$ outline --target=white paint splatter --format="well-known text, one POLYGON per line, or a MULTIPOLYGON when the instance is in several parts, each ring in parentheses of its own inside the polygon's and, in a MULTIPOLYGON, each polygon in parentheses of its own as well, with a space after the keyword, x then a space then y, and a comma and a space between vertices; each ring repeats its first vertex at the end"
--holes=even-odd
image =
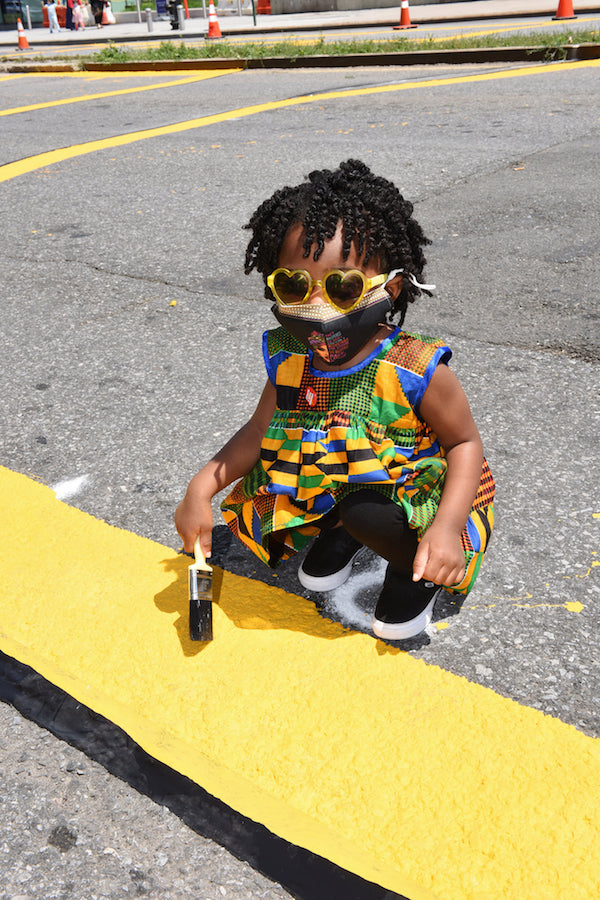
POLYGON ((371 565, 353 573, 345 584, 331 592, 327 599, 327 606, 344 625, 370 631, 372 611, 367 610, 356 602, 356 598, 363 592, 373 592, 373 588, 379 586, 383 583, 387 562, 380 558, 371 565))
POLYGON ((91 475, 83 475, 81 476, 59 482, 52 487, 58 499, 63 501, 71 498, 81 491, 90 479, 91 475))

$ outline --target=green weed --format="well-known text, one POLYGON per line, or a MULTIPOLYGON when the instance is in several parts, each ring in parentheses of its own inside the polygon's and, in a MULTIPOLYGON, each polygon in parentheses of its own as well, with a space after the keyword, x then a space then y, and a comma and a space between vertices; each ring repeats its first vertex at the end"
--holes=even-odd
POLYGON ((308 42, 283 39, 275 42, 258 40, 249 42, 230 41, 226 40, 190 42, 163 41, 156 46, 138 49, 110 44, 86 59, 95 62, 113 62, 223 58, 239 60, 278 57, 294 59, 317 55, 340 56, 366 54, 384 54, 451 49, 455 50, 506 47, 546 48, 546 59, 565 59, 567 44, 598 43, 600 32, 581 29, 547 33, 542 32, 523 35, 493 35, 465 38, 454 37, 440 40, 430 37, 421 40, 398 36, 375 40, 327 41, 324 37, 308 42))

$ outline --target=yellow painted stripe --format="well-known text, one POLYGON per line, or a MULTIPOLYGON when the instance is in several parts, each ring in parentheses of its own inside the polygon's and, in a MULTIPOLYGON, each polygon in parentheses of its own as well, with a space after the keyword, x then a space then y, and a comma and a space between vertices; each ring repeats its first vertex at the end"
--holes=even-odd
MULTIPOLYGON (((39 57, 39 49, 31 45, 29 51, 16 51, 2 57, 4 61, 22 61, 39 57)), ((69 55, 75 55, 80 56, 82 51, 81 45, 77 44, 73 45, 59 44, 53 44, 61 57, 65 57, 69 55)), ((90 42, 85 45, 85 51, 100 50, 106 48, 106 42, 90 42)), ((47 62, 57 62, 56 57, 49 56, 44 60, 47 62)), ((58 62, 65 61, 61 59, 58 62)), ((114 42, 119 44, 122 42, 114 42)))
MULTIPOLYGON (((429 39, 434 42, 442 42, 450 40, 512 33, 544 27, 552 27, 561 25, 560 21, 554 22, 545 20, 538 22, 508 26, 490 27, 484 27, 469 31, 457 30, 457 26, 438 26, 427 23, 419 23, 424 32, 414 32, 406 33, 405 38, 414 41, 429 39), (451 34, 438 34, 443 31, 449 31, 451 34), (426 30, 427 36, 422 35, 426 30)), ((342 28, 326 34, 322 33, 318 37, 324 37, 326 41, 336 40, 342 37, 351 35, 352 39, 363 37, 368 40, 380 39, 392 41, 401 39, 396 35, 390 33, 390 29, 384 27, 380 30, 359 31, 354 29, 350 32, 342 28)), ((309 44, 315 42, 315 37, 300 37, 292 33, 276 37, 262 35, 260 39, 261 43, 278 43, 284 41, 292 42, 296 44, 309 44)), ((250 35, 236 36, 227 34, 226 39, 228 43, 257 43, 257 37, 250 35)), ((577 28, 582 23, 598 20, 592 18, 582 19, 578 17, 577 28)))
MULTIPOLYGON (((39 103, 0 111, 0 116, 4 116, 61 106, 75 103, 91 101, 110 97, 180 86, 239 71, 239 69, 229 69, 225 70, 209 70, 190 76, 182 78, 173 75, 174 80, 157 84, 145 85, 102 92, 94 94, 90 94, 39 103)), ((164 77, 164 72, 160 75, 164 77)))
POLYGON ((215 570, 214 642, 194 645, 187 636, 187 562, 166 547, 108 525, 56 500, 51 489, 0 467, 0 514, 2 590, 0 648, 125 730, 150 754, 188 777, 238 811, 290 841, 411 900, 560 898, 587 900, 596 897, 600 867, 600 743, 565 724, 333 622, 320 618, 313 603, 264 584, 215 570))
MULTIPOLYGON (((145 70, 101 71, 72 71, 30 72, 12 73, 6 76, 6 79, 24 78, 31 79, 83 79, 89 81, 99 81, 104 80, 142 78, 163 78, 169 73, 165 71, 158 71, 154 70, 145 70)), ((172 74, 174 78, 183 76, 183 71, 174 71, 172 74)), ((19 59, 24 58, 20 55, 19 59)))
POLYGON ((160 127, 130 133, 53 150, 4 165, 0 169, 0 183, 10 179, 65 160, 102 150, 121 146, 151 138, 174 134, 283 108, 335 99, 344 99, 360 96, 426 88, 443 87, 450 85, 535 76, 541 76, 573 70, 600 66, 600 60, 552 64, 466 76, 460 76, 444 79, 432 79, 421 81, 312 94, 253 105, 160 127))
MULTIPOLYGON (((558 21, 547 21, 541 22, 515 25, 502 27, 479 29, 469 32, 457 32, 452 35, 434 38, 435 41, 439 41, 450 40, 456 38, 464 38, 488 36, 498 34, 514 33, 518 30, 520 32, 533 29, 538 28, 542 25, 545 27, 559 27, 562 23, 558 21)), ((597 21, 591 18, 589 19, 579 19, 576 26, 579 28, 581 24, 590 21, 597 21)))

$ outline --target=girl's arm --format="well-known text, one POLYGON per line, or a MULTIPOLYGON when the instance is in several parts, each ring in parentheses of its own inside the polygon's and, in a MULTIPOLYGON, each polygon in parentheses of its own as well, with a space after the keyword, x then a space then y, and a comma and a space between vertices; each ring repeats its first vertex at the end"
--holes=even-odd
POLYGON ((190 481, 184 498, 175 512, 175 525, 184 542, 184 549, 188 552, 192 551, 195 540, 198 534, 204 555, 208 557, 211 553, 213 520, 211 502, 213 496, 233 482, 248 473, 259 459, 262 440, 276 407, 276 389, 268 380, 255 411, 250 419, 228 442, 190 481))
POLYGON ((445 452, 448 466, 441 499, 435 518, 420 542, 413 563, 413 580, 424 578, 437 584, 456 585, 464 576, 465 563, 461 540, 461 534, 467 520, 480 483, 483 461, 482 443, 465 394, 457 378, 446 365, 442 364, 437 367, 422 400, 419 414, 436 434, 445 452))

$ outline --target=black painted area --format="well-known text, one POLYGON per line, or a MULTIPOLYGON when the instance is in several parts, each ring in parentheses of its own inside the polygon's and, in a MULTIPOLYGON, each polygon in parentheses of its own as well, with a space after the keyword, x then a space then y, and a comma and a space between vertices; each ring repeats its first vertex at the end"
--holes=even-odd
POLYGON ((176 771, 153 758, 116 725, 77 701, 27 666, 0 652, 0 700, 9 703, 23 715, 83 752, 111 773, 154 801, 167 807, 196 833, 217 843, 267 877, 277 882, 298 900, 331 900, 338 897, 348 900, 410 900, 343 869, 326 859, 294 845, 275 835, 263 826, 240 814, 176 771))

